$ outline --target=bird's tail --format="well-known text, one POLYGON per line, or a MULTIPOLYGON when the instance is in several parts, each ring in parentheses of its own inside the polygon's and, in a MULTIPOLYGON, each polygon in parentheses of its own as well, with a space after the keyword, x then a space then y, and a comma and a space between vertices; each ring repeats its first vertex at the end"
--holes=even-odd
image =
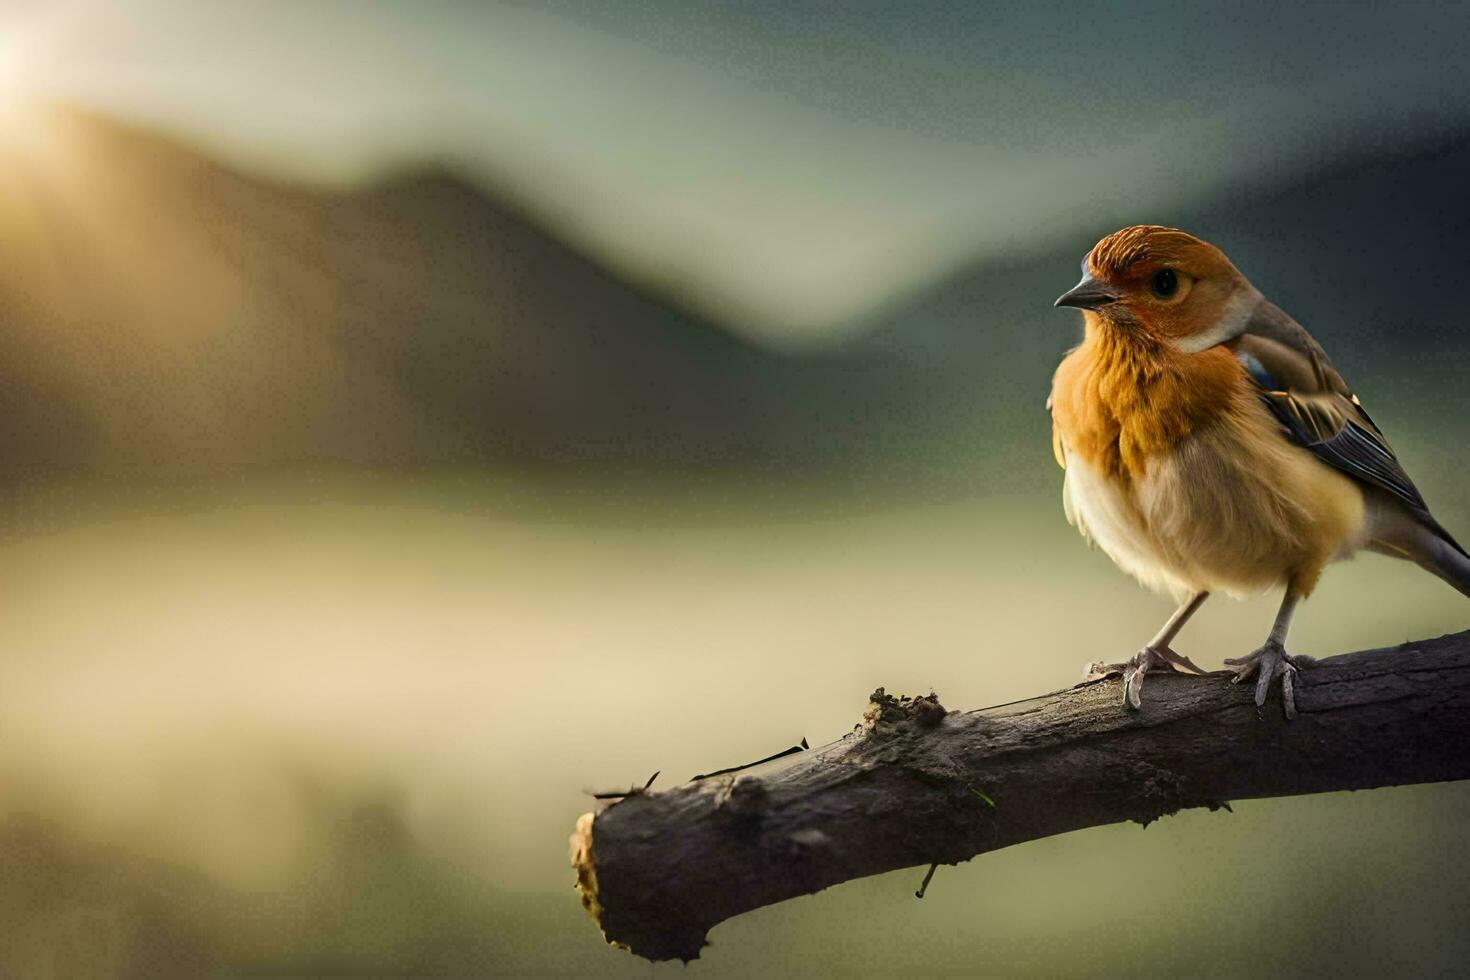
POLYGON ((1411 561, 1440 578, 1466 596, 1470 598, 1470 556, 1447 531, 1426 513, 1411 516, 1398 507, 1387 510, 1376 507, 1375 533, 1369 545, 1371 549, 1411 561))
POLYGON ((1428 532, 1411 555, 1411 559, 1425 569, 1443 580, 1470 598, 1470 558, 1449 533, 1435 523, 1434 527, 1426 529, 1428 532))

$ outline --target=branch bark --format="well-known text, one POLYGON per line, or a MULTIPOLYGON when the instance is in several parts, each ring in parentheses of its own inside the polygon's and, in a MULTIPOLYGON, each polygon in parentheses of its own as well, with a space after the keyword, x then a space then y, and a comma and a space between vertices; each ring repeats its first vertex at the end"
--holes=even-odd
POLYGON ((1226 684, 1225 676, 1150 675, 1142 712, 1124 711, 1116 677, 1012 704, 963 713, 946 712, 934 698, 900 699, 876 691, 861 725, 837 742, 760 766, 679 785, 663 792, 637 791, 578 822, 570 843, 582 899, 608 940, 650 960, 697 958, 710 928, 731 916, 863 876, 932 863, 956 863, 1005 846, 1088 827, 1132 820, 1144 823, 1189 807, 1218 808, 1236 800, 1470 778, 1470 637, 1470 631, 1430 640, 1337 656, 1302 671, 1297 689, 1298 719, 1284 720, 1277 691, 1261 711, 1252 702, 1252 686, 1226 684))

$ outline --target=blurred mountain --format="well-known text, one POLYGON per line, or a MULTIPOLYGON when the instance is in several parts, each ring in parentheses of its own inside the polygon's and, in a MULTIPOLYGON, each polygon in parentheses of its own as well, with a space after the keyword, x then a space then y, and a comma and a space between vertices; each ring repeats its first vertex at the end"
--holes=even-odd
POLYGON ((247 177, 172 141, 91 115, 66 110, 47 118, 45 137, 5 147, 0 190, 0 440, 6 472, 73 470, 159 474, 198 474, 303 462, 406 466, 511 458, 559 462, 672 463, 715 466, 861 454, 872 430, 865 406, 883 398, 884 371, 842 356, 791 358, 754 347, 618 279, 460 179, 438 170, 394 176, 360 192, 330 193, 247 177))
POLYGON ((1286 183, 1226 188, 1188 210, 1166 214, 1117 214, 1097 227, 1079 227, 1065 251, 1017 241, 1011 255, 978 264, 856 326, 830 346, 793 352, 764 349, 618 277, 521 216, 513 206, 439 168, 393 175, 357 192, 331 192, 245 176, 177 142, 81 112, 52 113, 43 136, 0 147, 0 473, 79 471, 120 475, 201 475, 306 463, 406 467, 505 460, 559 465, 886 473, 897 480, 936 479, 960 488, 984 474, 989 486, 1028 491, 1050 463, 1042 403, 1055 358, 1077 337, 1077 317, 1048 306, 1076 277, 1079 257, 1101 233, 1142 220, 1182 225, 1222 245, 1256 284, 1315 331, 1354 382, 1428 358, 1428 372, 1465 363, 1466 339, 1454 326, 1469 274, 1461 261, 1470 215, 1460 184, 1470 162, 1470 143, 1401 147, 1286 183))

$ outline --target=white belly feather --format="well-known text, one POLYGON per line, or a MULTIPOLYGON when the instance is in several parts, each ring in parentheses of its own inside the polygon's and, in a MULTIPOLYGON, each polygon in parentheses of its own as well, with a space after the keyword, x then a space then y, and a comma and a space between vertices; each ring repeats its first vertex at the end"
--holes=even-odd
POLYGON ((1202 590, 1244 595, 1282 584, 1290 575, 1348 555, 1363 545, 1363 496, 1357 485, 1307 452, 1283 440, 1260 419, 1245 418, 1212 426, 1183 440, 1172 451, 1150 458, 1146 473, 1130 482, 1105 476, 1069 450, 1063 496, 1068 519, 1122 568, 1149 588, 1181 597, 1202 590))
POLYGON ((1069 456, 1063 487, 1063 501, 1067 519, 1082 533, 1083 537, 1101 548, 1121 569, 1134 577, 1147 588, 1179 596, 1191 591, 1192 584, 1171 567, 1152 539, 1127 487, 1100 474, 1080 458, 1069 456))

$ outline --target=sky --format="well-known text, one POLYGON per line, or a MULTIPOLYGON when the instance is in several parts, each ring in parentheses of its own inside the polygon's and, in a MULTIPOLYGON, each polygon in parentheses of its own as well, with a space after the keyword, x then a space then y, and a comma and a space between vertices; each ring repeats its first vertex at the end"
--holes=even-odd
POLYGON ((651 0, 463 4, 435 1, 212 2, 0 2, 0 84, 97 108, 183 136, 240 166, 298 180, 350 185, 427 161, 447 162, 633 278, 682 295, 692 305, 759 338, 785 344, 829 336, 967 263, 1020 257, 1076 240, 1079 257, 1121 205, 1147 222, 1229 186, 1284 181, 1353 152, 1395 153, 1461 129, 1470 118, 1470 93, 1457 68, 1470 28, 1464 5, 1121 4, 1105 10, 1053 4, 700 2, 651 0))

